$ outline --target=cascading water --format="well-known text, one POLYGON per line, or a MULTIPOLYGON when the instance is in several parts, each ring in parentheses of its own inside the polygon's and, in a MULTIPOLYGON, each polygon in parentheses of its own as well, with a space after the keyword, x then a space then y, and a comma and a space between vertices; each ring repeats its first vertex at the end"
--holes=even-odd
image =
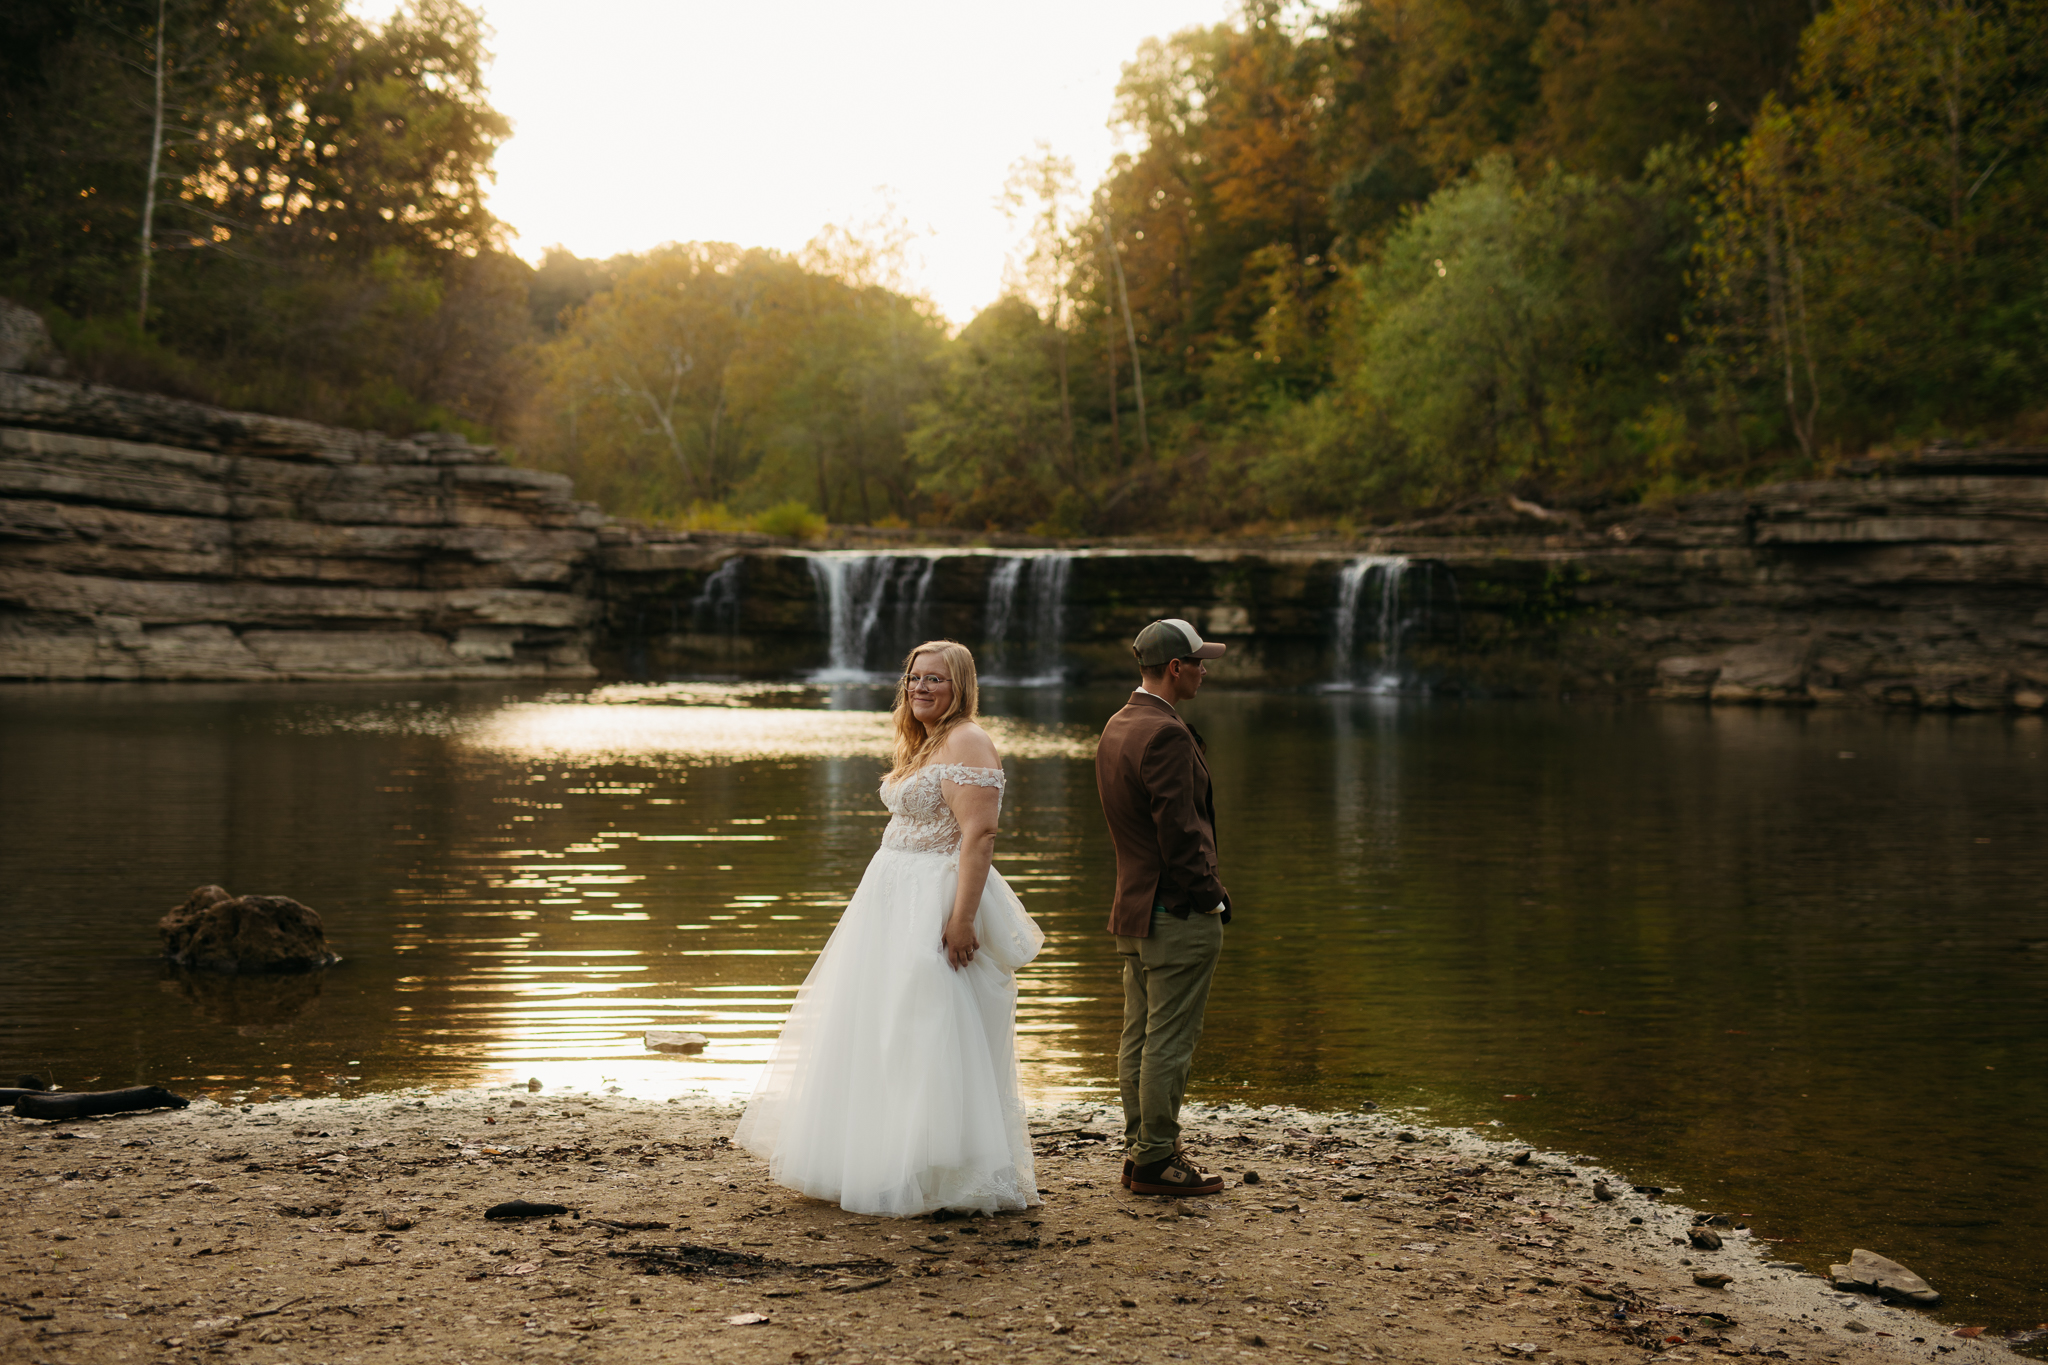
POLYGON ((1371 603, 1372 641, 1380 646, 1381 673, 1393 674, 1398 668, 1400 586, 1411 561, 1405 556, 1364 555, 1349 561, 1340 572, 1334 648, 1340 682, 1353 680, 1361 603, 1371 603), (1368 592, 1369 584, 1378 590, 1368 592))
POLYGON ((730 635, 738 632, 740 599, 745 560, 743 555, 734 554, 706 579, 690 606, 692 631, 700 633, 718 632, 730 635))
POLYGON ((1031 617, 1032 671, 1026 682, 1043 685, 1056 684, 1062 680, 1061 657, 1065 620, 1065 601, 1072 560, 1070 553, 1054 551, 1037 556, 1032 560, 1028 577, 1032 608, 1031 617))
POLYGON ((893 679, 896 656, 929 635, 929 594, 937 569, 937 556, 823 552, 807 555, 808 568, 827 612, 828 666, 812 677, 819 682, 863 682, 893 679))
POLYGON ((982 676, 989 682, 1028 686, 1047 686, 1063 681, 1061 651, 1064 635, 1066 594, 1073 555, 1067 551, 1005 555, 990 571, 984 614, 982 676), (1022 625, 1024 639, 1014 642, 1010 636, 1022 625))
POLYGON ((1400 555, 1363 555, 1348 561, 1340 572, 1333 635, 1334 675, 1331 688, 1392 691, 1407 682, 1402 659, 1404 644, 1417 638, 1455 637, 1460 628, 1455 580, 1448 568, 1435 560, 1416 560, 1400 555))
POLYGON ((982 675, 992 680, 1002 677, 1008 662, 1009 649, 1008 638, 1017 591, 1025 564, 1023 556, 1004 556, 990 571, 983 613, 983 655, 979 665, 982 675))

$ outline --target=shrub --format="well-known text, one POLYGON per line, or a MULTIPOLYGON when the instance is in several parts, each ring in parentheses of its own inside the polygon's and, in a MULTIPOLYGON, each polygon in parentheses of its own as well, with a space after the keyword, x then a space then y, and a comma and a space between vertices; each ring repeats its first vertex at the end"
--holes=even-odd
POLYGON ((800 500, 789 500, 768 508, 751 518, 752 529, 765 534, 800 540, 820 540, 828 530, 827 520, 800 500))

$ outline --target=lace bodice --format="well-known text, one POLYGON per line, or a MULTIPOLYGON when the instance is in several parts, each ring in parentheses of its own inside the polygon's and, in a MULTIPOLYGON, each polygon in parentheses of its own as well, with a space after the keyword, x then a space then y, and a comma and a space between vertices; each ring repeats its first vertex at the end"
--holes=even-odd
POLYGON ((893 815, 881 839, 883 848, 905 851, 951 854, 959 849, 961 829, 943 797, 941 781, 995 788, 999 795, 1006 784, 1002 768, 986 768, 957 764, 933 764, 921 769, 896 784, 885 781, 880 788, 880 798, 893 815))

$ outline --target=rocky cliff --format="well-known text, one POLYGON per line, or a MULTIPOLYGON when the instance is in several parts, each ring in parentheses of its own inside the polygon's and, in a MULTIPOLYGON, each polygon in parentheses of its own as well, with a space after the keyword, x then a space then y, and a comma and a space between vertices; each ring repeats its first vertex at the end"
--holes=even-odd
POLYGON ((1129 637, 1154 616, 1184 616, 1233 646, 1217 681, 1269 686, 1372 683, 1391 661, 1407 684, 1482 693, 1651 695, 1680 700, 2039 711, 2048 699, 2048 449, 1935 449, 1847 468, 1836 478, 1697 497, 1658 511, 1558 512, 1511 500, 1382 530, 1359 542, 1173 547, 1129 544, 1047 547, 1026 575, 1020 547, 874 548, 825 558, 759 537, 694 537, 606 521, 557 475, 504 466, 491 451, 442 433, 397 439, 16 373, 0 373, 0 678, 261 679, 786 675, 831 665, 887 671, 909 638, 948 635, 984 647, 987 666, 1011 674, 1127 674, 1129 637), (1411 571, 1390 597, 1384 572, 1359 596, 1369 555, 1401 561, 1411 571))
MULTIPOLYGON (((1130 670, 1127 642, 1148 619, 1179 615, 1234 647, 1216 671, 1219 683, 1275 686, 1371 683, 1392 635, 1406 684, 1486 694, 1599 694, 1738 703, 1867 704, 1937 710, 2041 710, 2048 699, 2048 449, 1935 449, 1847 468, 1840 477, 1696 497, 1658 511, 1629 507, 1583 516, 1510 500, 1395 527, 1345 546, 1307 542, 1241 548, 1108 545, 1066 550, 1060 615, 1061 656, 1068 669, 1120 676, 1130 670), (1349 660, 1335 658, 1347 570, 1357 575, 1369 555, 1407 560, 1410 571, 1399 602, 1350 602, 1350 634, 1364 643, 1349 660), (1431 602, 1418 602, 1419 566, 1431 568, 1431 602)), ((603 550, 600 662, 610 671, 656 676, 692 672, 784 672, 850 661, 831 658, 826 597, 811 558, 775 548, 739 550, 622 531, 603 550)), ((1004 553, 965 548, 871 553, 889 561, 863 577, 870 642, 862 666, 881 670, 918 633, 985 643, 1004 553)), ((1019 611, 1009 613, 1008 653, 1030 646, 1019 611)))
POLYGON ((398 439, 15 373, 0 373, 0 677, 19 679, 287 679, 569 676, 589 675, 590 567, 603 517, 571 497, 566 477, 501 465, 494 452, 443 433, 398 439))

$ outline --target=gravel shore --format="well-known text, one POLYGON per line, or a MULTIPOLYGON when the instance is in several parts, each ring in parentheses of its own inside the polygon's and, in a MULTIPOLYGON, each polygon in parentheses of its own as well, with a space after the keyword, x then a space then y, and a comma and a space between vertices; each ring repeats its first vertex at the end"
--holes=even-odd
POLYGON ((728 1145, 736 1107, 529 1091, 523 1087, 190 1109, 59 1124, 0 1118, 16 1196, 0 1237, 0 1359, 11 1361, 473 1362, 577 1357, 686 1362, 855 1362, 1095 1358, 1116 1362, 1297 1357, 1331 1361, 1452 1362, 1508 1357, 1575 1365, 1748 1356, 1790 1362, 2017 1361, 1996 1341, 1960 1338, 1926 1315, 1845 1293, 1770 1258, 1739 1226, 1716 1226, 1720 1250, 1696 1250, 1687 1236, 1700 1212, 1667 1202, 1599 1169, 1451 1129, 1426 1128, 1378 1115, 1190 1106, 1188 1144, 1229 1186, 1207 1200, 1145 1200, 1120 1189, 1114 1113, 1078 1106, 1034 1114, 1044 1207, 1013 1215, 895 1221, 856 1216, 770 1185, 762 1163, 728 1145), (512 1198, 563 1204, 570 1213, 515 1222, 485 1221, 486 1208, 512 1198))

